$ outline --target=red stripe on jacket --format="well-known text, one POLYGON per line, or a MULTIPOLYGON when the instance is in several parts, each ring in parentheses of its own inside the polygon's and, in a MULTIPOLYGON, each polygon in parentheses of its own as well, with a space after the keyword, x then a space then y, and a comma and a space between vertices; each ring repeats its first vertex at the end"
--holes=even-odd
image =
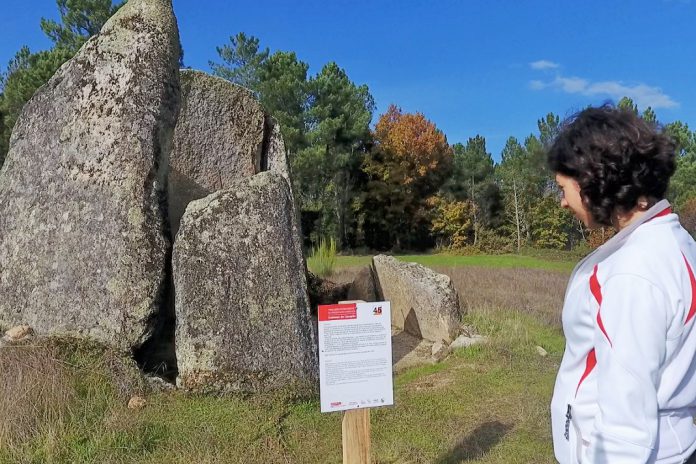
POLYGON ((601 287, 598 280, 597 275, 598 269, 598 265, 595 265, 593 274, 590 279, 590 289, 597 302, 600 307, 598 310, 596 319, 598 325, 600 329, 607 339, 611 347, 614 347, 607 333, 602 321, 601 316, 601 308, 602 300, 601 287))
POLYGON ((696 314, 696 277, 694 276, 694 272, 685 255, 682 253, 683 258, 686 265, 690 281, 691 287, 691 303, 689 311, 686 319, 685 324, 689 322, 696 314))
POLYGON ((665 216, 672 213, 672 211, 671 207, 668 207, 654 215, 650 220, 655 219, 655 218, 665 216))
MULTIPOLYGON (((595 265, 593 274, 590 279, 590 289, 600 308, 597 313, 597 323, 600 329, 605 336, 612 347, 614 347, 607 333, 602 321, 600 312, 602 301, 601 285, 600 285, 597 277, 598 265, 595 265)), ((586 359, 586 364, 585 369, 580 379, 576 388, 576 397, 582 383, 590 374, 597 364, 595 348, 592 348, 588 353, 586 359)), ((686 323, 696 315, 696 278, 691 267, 684 256, 689 274, 692 290, 692 300, 690 310, 687 317, 686 323)), ((671 207, 668 207, 653 216, 650 220, 673 213, 671 207)))
POLYGON ((586 358, 586 366, 582 376, 580 379, 576 389, 576 397, 582 383, 589 375, 596 365, 597 363, 595 350, 593 347, 589 352, 586 358))

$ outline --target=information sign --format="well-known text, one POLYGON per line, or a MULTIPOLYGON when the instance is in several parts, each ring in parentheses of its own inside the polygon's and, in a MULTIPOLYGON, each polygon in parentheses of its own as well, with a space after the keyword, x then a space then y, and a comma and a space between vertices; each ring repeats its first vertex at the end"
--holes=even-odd
POLYGON ((326 412, 393 405, 393 391, 390 302, 371 302, 369 303, 354 303, 318 306, 318 317, 320 376, 320 393, 321 411, 326 412))

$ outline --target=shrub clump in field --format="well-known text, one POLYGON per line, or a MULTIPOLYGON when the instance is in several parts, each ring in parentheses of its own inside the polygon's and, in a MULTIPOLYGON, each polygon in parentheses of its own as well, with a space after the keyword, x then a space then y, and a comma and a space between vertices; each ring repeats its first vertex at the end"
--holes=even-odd
POLYGON ((313 247, 307 263, 310 270, 317 275, 321 277, 325 277, 329 276, 333 273, 336 261, 336 254, 337 252, 335 239, 331 238, 332 239, 321 239, 318 247, 313 247))

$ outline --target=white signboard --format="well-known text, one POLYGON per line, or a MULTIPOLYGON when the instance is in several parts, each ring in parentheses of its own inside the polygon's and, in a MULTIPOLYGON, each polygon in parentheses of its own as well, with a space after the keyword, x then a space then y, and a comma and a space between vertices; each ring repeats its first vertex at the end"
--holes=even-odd
POLYGON ((369 303, 354 303, 318 306, 318 315, 321 412, 326 412, 393 405, 393 391, 390 302, 371 302, 369 303))

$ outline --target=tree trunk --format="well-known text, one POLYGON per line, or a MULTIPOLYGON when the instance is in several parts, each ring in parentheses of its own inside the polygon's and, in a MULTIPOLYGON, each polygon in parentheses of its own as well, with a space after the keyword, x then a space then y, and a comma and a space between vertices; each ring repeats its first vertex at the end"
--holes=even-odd
POLYGON ((516 188, 516 183, 514 179, 513 182, 514 201, 515 209, 515 216, 517 232, 517 252, 519 253, 521 249, 521 239, 520 224, 519 211, 518 198, 516 188))
POLYGON ((472 176, 471 181, 471 192, 470 197, 473 205, 474 227, 474 239, 473 246, 476 246, 477 242, 478 223, 477 220, 477 207, 475 199, 474 188, 474 180, 472 176))

